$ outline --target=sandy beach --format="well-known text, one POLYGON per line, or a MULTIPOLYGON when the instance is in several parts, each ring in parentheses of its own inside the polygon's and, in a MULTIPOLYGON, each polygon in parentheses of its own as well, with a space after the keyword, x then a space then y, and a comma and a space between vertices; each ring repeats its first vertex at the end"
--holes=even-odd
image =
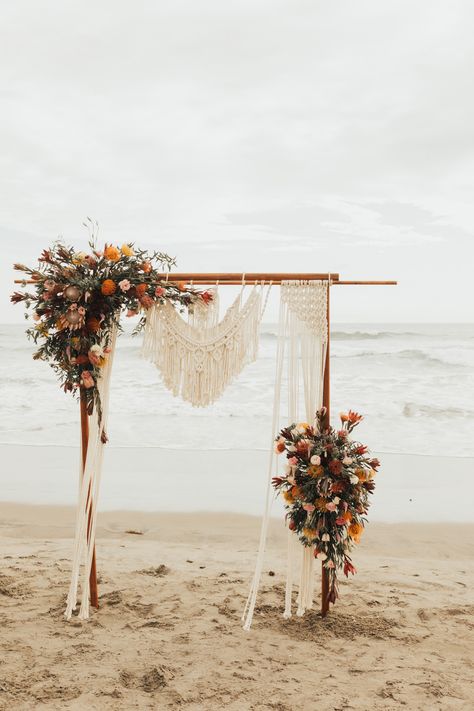
POLYGON ((473 701, 472 679, 474 646, 472 612, 474 525, 371 523, 354 558, 359 572, 354 578, 341 584, 341 597, 325 621, 320 618, 317 607, 302 618, 282 619, 285 532, 280 521, 272 520, 261 592, 252 631, 242 631, 240 617, 255 557, 259 518, 235 514, 108 512, 100 513, 97 544, 100 579, 100 608, 89 621, 64 621, 63 613, 70 572, 74 508, 7 504, 1 504, 2 566, 0 576, 1 653, 0 658, 0 709, 166 709, 246 711, 307 709, 468 709, 473 701))

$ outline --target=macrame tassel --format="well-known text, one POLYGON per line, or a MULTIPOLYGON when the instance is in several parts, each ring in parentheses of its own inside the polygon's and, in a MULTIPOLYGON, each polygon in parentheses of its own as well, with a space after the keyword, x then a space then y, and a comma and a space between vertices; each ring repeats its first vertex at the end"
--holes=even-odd
MULTIPOLYGON (((288 342, 287 368, 288 376, 288 422, 299 421, 301 390, 304 398, 305 420, 313 423, 317 411, 322 405, 324 372, 328 329, 327 318, 327 282, 282 281, 281 290, 274 403, 272 423, 272 438, 265 504, 256 567, 249 594, 242 618, 245 630, 249 630, 252 622, 263 562, 270 508, 271 480, 275 460, 273 439, 277 431, 279 423, 282 376, 286 342, 288 342)), ((292 613, 292 593, 295 564, 295 556, 301 556, 301 566, 297 614, 301 615, 312 606, 314 593, 314 562, 312 547, 302 547, 298 542, 296 554, 294 545, 295 537, 289 532, 288 541, 288 560, 284 616, 289 619, 292 613)))
POLYGON ((301 547, 301 569, 299 589, 298 599, 297 600, 298 604, 297 615, 302 616, 306 610, 311 608, 313 603, 314 583, 314 561, 313 548, 306 546, 301 547))
POLYGON ((286 620, 292 617, 292 603, 293 581, 293 569, 294 553, 293 549, 294 545, 294 534, 288 527, 287 532, 287 572, 285 594, 285 607, 283 615, 286 620))
MULTIPOLYGON (((242 304, 242 291, 228 310, 222 321, 206 328, 198 328, 190 323, 186 323, 173 306, 168 302, 156 305, 148 311, 143 346, 143 355, 150 360, 159 368, 165 385, 175 396, 179 396, 197 406, 207 406, 218 398, 229 384, 242 370, 244 366, 256 359, 258 352, 259 328, 266 303, 262 304, 262 288, 254 287, 246 302, 242 304)), ((215 320, 215 313, 210 318, 215 320)))
POLYGON ((70 619, 77 604, 79 581, 81 581, 81 604, 78 617, 86 620, 89 616, 89 580, 92 562, 96 529, 97 511, 97 505, 99 494, 104 444, 102 440, 102 434, 106 428, 108 412, 110 387, 110 381, 117 331, 116 326, 113 330, 109 344, 111 348, 106 364, 102 371, 102 376, 97 383, 102 406, 102 420, 99 426, 97 407, 89 420, 89 439, 85 466, 83 472, 81 460, 79 479, 79 491, 71 580, 67 600, 65 615, 66 619, 70 619))

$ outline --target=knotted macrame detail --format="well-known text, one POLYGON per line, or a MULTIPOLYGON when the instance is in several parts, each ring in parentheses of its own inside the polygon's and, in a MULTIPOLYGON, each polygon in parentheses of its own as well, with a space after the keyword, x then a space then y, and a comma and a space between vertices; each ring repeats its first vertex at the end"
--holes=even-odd
POLYGON ((245 366, 256 359, 258 352, 259 328, 267 299, 263 300, 263 287, 254 286, 245 302, 243 300, 243 288, 221 321, 213 325, 201 326, 215 319, 215 311, 209 316, 193 313, 188 321, 184 320, 175 308, 168 302, 156 305, 148 312, 143 347, 143 355, 157 366, 161 373, 165 386, 176 396, 180 396, 194 405, 204 407, 215 401, 245 366))

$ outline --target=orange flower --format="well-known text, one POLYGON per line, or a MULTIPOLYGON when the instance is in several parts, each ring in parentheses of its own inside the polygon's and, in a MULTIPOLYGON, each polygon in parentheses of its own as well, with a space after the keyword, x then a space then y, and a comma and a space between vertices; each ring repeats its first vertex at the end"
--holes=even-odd
POLYGON ((310 466, 308 469, 308 475, 315 478, 319 476, 323 473, 324 470, 322 466, 310 466))
POLYGON ((186 289, 186 283, 183 281, 179 281, 177 285, 179 290, 181 291, 185 291, 186 289))
POLYGON ((121 258, 121 254, 119 249, 113 246, 106 246, 104 250, 104 257, 109 260, 115 262, 116 262, 121 258))
POLYGON ((324 512, 326 511, 326 501, 324 498, 320 498, 316 500, 315 505, 317 510, 324 512))
POLYGON ((351 410, 349 410, 349 412, 347 416, 349 422, 351 423, 355 423, 360 422, 363 418, 363 416, 351 410))
POLYGON ((148 286, 148 285, 144 283, 141 283, 136 286, 136 292, 138 296, 143 296, 147 290, 148 286))
POLYGON ((359 468, 355 470, 355 474, 359 479, 360 482, 366 481, 367 479, 367 474, 365 470, 361 468, 359 468))
POLYGON ((358 523, 354 522, 349 526, 348 531, 349 536, 353 539, 355 543, 359 543, 362 534, 364 529, 362 525, 358 523))
POLYGON ((101 326, 100 323, 99 319, 94 317, 92 317, 86 320, 86 327, 89 332, 95 333, 99 331, 101 326))
POLYGON ((317 529, 306 527, 304 527, 302 532, 305 537, 309 540, 314 540, 318 537, 318 533, 317 529))
POLYGON ((287 504, 292 504, 294 501, 294 499, 290 491, 287 490, 282 493, 282 495, 287 504))
POLYGON ((300 498, 304 495, 303 494, 299 486, 296 485, 291 488, 291 493, 292 497, 296 498, 300 498))
POLYGON ((110 279, 106 279, 102 284, 101 289, 102 294, 106 296, 114 294, 116 290, 116 285, 114 281, 110 279))
POLYGON ((147 294, 145 294, 139 298, 140 302, 144 309, 148 309, 152 307, 154 303, 153 299, 147 294))
POLYGON ((152 266, 150 262, 143 262, 141 265, 142 270, 146 273, 150 273, 152 269, 152 266))

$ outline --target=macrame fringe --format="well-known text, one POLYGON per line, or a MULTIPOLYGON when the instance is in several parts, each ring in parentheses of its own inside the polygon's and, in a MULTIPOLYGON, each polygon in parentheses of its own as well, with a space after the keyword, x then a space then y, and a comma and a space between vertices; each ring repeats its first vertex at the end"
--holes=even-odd
POLYGON ((89 437, 85 467, 83 472, 82 457, 79 475, 79 490, 71 579, 67 600, 65 616, 68 621, 71 617, 77 605, 78 591, 80 585, 81 604, 78 615, 79 619, 87 619, 89 615, 89 580, 92 562, 96 530, 97 512, 97 505, 99 494, 104 444, 102 440, 102 434, 106 427, 108 414, 111 372, 117 333, 118 328, 114 327, 109 344, 111 348, 107 361, 102 371, 102 375, 97 384, 102 405, 102 420, 99 426, 97 407, 89 418, 89 437))
MULTIPOLYGON (((306 422, 314 422, 316 411, 321 407, 328 332, 327 307, 328 282, 287 281, 282 283, 281 290, 274 403, 272 422, 272 433, 264 511, 255 571, 242 617, 243 628, 248 631, 251 627, 262 570, 272 496, 271 478, 276 462, 274 450, 274 436, 279 428, 282 379, 286 343, 288 342, 287 371, 288 377, 288 422, 297 422, 299 418, 301 393, 303 397, 306 422)), ((288 530, 287 574, 284 617, 288 619, 292 614, 292 594, 295 570, 295 559, 301 559, 297 614, 301 615, 312 606, 314 594, 314 560, 312 548, 303 546, 295 540, 295 534, 288 530)))
POLYGON ((143 355, 157 366, 162 375, 165 386, 176 396, 180 396, 194 405, 204 407, 215 401, 247 364, 254 361, 258 355, 259 328, 266 303, 263 303, 263 288, 255 286, 244 304, 242 300, 242 290, 221 321, 216 323, 216 309, 207 320, 214 324, 202 327, 202 317, 194 311, 190 322, 186 322, 169 302, 155 305, 148 311, 143 346, 143 355), (196 326, 196 318, 201 324, 200 328, 196 326))

